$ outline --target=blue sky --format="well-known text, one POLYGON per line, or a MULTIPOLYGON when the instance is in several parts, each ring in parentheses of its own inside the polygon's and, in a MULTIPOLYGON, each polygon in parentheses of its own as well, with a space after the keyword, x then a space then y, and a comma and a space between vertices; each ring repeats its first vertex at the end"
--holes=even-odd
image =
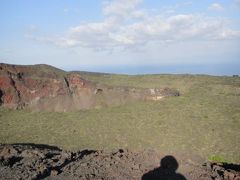
POLYGON ((28 0, 0 0, 0 62, 15 64, 48 64, 67 70, 99 71, 134 74, 139 73, 198 73, 221 75, 240 74, 240 0, 170 0, 166 1, 146 0, 61 0, 40 0, 36 1, 28 0))

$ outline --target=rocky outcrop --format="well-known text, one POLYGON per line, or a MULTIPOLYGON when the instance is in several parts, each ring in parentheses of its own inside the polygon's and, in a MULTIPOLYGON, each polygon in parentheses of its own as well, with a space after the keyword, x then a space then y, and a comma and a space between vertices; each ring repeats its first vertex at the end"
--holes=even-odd
POLYGON ((58 80, 58 77, 53 75, 55 73, 49 74, 42 73, 41 75, 36 73, 38 73, 37 67, 29 68, 30 67, 1 64, 0 67, 0 90, 2 93, 1 100, 3 105, 7 107, 16 108, 22 108, 27 105, 39 101, 41 98, 49 96, 55 96, 58 94, 64 94, 64 88, 58 80))
POLYGON ((178 160, 174 156, 170 155, 165 156, 153 150, 135 151, 120 149, 115 151, 109 152, 98 150, 63 151, 57 147, 39 144, 15 144, 13 145, 0 145, 0 179, 72 179, 96 179, 141 180, 156 180, 160 179, 193 180, 238 180, 240 177, 240 165, 234 164, 221 164, 208 162, 202 165, 200 161, 196 161, 195 156, 191 158, 187 155, 181 155, 178 160), (177 170, 181 168, 181 173, 177 170))
POLYGON ((84 150, 75 152, 63 151, 56 147, 41 145, 35 145, 6 145, 0 146, 0 179, 9 179, 7 178, 16 179, 44 179, 42 178, 55 179, 109 179, 113 178, 118 179, 135 179, 141 176, 147 168, 151 168, 153 162, 150 161, 141 166, 142 161, 154 160, 157 156, 155 152, 134 153, 129 151, 119 150, 115 152, 109 153, 102 151, 84 150))
POLYGON ((226 180, 240 180, 240 165, 238 164, 219 163, 214 162, 208 162, 203 165, 207 167, 207 169, 211 174, 212 179, 221 180, 221 179, 226 180))
POLYGON ((141 89, 126 87, 111 87, 104 85, 94 83, 87 81, 81 77, 81 75, 77 73, 69 73, 47 65, 41 65, 25 66, 4 64, 0 63, 0 105, 5 107, 18 109, 27 108, 35 110, 64 111, 86 109, 97 107, 117 105, 133 101, 144 100, 159 100, 167 96, 179 96, 179 92, 168 88, 160 89, 141 89))

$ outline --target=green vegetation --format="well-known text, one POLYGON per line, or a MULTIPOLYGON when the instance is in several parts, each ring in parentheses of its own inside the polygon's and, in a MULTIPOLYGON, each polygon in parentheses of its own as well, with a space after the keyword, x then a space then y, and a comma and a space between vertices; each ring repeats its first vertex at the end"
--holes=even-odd
POLYGON ((222 157, 218 155, 212 155, 208 157, 208 160, 211 162, 222 163, 226 162, 223 157, 222 157))
POLYGON ((185 151, 195 153, 205 157, 216 154, 228 161, 235 162, 240 162, 240 84, 240 78, 226 77, 217 77, 201 75, 143 75, 139 76, 117 75, 103 75, 86 73, 82 73, 83 77, 89 80, 109 85, 120 86, 128 86, 148 88, 157 88, 168 87, 177 89, 181 92, 181 97, 171 97, 155 102, 147 102, 131 103, 121 106, 66 113, 17 111, 0 108, 0 143, 28 143, 26 142, 57 145, 66 149, 80 149, 84 148, 97 149, 104 149, 108 150, 118 148, 141 149, 154 148, 166 152, 183 152, 185 151))

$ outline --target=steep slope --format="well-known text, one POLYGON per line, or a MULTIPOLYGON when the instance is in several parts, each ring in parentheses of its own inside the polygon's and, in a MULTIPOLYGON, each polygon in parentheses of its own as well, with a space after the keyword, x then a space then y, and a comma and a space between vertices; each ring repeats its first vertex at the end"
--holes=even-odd
POLYGON ((139 100, 159 100, 166 96, 178 96, 179 92, 168 88, 162 89, 139 89, 127 87, 111 87, 104 85, 90 82, 83 79, 79 73, 73 72, 67 72, 48 65, 38 65, 26 66, 5 64, 1 63, 0 66, 0 105, 6 107, 19 109, 28 108, 35 110, 64 111, 84 109, 88 109, 97 107, 117 105, 139 100))

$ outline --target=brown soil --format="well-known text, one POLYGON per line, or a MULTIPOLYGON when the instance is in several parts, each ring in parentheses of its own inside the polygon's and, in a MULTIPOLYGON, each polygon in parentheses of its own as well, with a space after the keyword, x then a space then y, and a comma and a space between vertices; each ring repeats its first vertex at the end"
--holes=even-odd
POLYGON ((44 145, 28 144, 17 144, 13 145, 0 145, 0 179, 82 179, 117 179, 124 180, 131 179, 149 180, 154 179, 173 180, 182 180, 186 179, 193 180, 229 179, 232 180, 240 179, 240 165, 226 164, 206 163, 204 165, 202 159, 196 156, 183 154, 173 155, 165 155, 152 150, 147 150, 139 152, 135 152, 120 149, 114 152, 110 152, 86 150, 75 152, 64 151, 56 147, 44 145))
POLYGON ((38 65, 28 66, 12 65, 0 63, 0 106, 11 108, 20 109, 27 108, 32 110, 63 111, 68 111, 110 106, 118 105, 135 101, 156 100, 169 96, 179 96, 179 92, 175 90, 167 88, 159 89, 144 89, 128 87, 112 87, 87 81, 81 77, 81 75, 75 72, 68 72, 46 65, 38 65))

